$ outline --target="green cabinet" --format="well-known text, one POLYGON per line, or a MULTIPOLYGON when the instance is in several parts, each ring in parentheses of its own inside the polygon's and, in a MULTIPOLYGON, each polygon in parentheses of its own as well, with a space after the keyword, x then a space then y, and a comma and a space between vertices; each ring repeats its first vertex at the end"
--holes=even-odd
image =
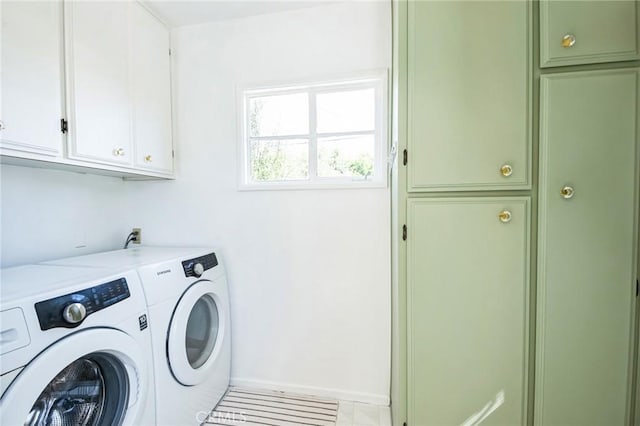
POLYGON ((398 241, 398 327, 400 385, 407 385, 395 423, 424 426, 470 425, 603 426, 640 424, 640 369, 636 342, 640 318, 636 289, 640 248, 638 239, 640 200, 640 53, 639 2, 634 0, 570 1, 540 0, 540 69, 533 73, 531 39, 532 4, 524 1, 400 1, 398 52, 398 131, 401 150, 407 148, 405 166, 398 169, 397 230, 406 222, 405 241, 398 241), (530 241, 530 195, 537 210, 535 242, 530 241), (532 91, 540 74, 539 114, 532 114, 532 91), (557 74, 544 67, 592 64, 618 62, 610 65, 583 66, 557 74), (539 136, 537 174, 529 158, 539 136), (529 287, 531 261, 535 282, 529 287), (531 133, 532 118, 540 132, 531 133))
POLYGON ((629 425, 631 380, 633 376, 632 339, 636 293, 637 212, 639 199, 637 163, 639 76, 638 69, 566 73, 542 76, 541 95, 537 326, 535 424, 547 426, 583 425, 629 425))
POLYGON ((541 67, 547 67, 632 60, 640 59, 640 32, 638 27, 639 3, 635 0, 564 1, 542 0, 540 4, 540 57, 541 67))
POLYGON ((524 425, 525 418, 527 354, 529 258, 529 197, 475 198, 416 198, 407 200, 407 225, 408 359, 408 424, 424 426, 460 425, 474 417, 478 420, 486 415, 483 425, 524 425))
POLYGON ((407 41, 408 163, 407 176, 409 192, 508 189, 526 189, 530 187, 531 44, 530 35, 531 3, 524 1, 489 2, 431 1, 409 1, 408 6, 407 41))

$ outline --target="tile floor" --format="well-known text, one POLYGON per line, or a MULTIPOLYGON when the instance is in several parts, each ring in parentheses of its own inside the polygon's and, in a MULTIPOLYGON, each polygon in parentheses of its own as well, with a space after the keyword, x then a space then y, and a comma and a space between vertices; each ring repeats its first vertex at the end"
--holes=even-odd
POLYGON ((389 407, 344 401, 339 401, 337 421, 335 426, 391 426, 391 415, 389 407))

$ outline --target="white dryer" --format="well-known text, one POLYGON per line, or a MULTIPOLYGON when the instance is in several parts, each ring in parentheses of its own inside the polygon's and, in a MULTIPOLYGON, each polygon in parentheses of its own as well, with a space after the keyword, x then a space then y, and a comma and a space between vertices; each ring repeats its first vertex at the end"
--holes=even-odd
POLYGON ((31 265, 0 270, 0 424, 7 425, 154 425, 155 421, 150 331, 147 327, 147 309, 139 278, 135 271, 113 271, 88 268, 36 265, 31 265))
POLYGON ((141 246, 133 248, 49 262, 57 264, 102 267, 136 267, 143 285, 149 312, 149 324, 152 334, 156 388, 156 417, 158 425, 198 425, 205 421, 210 411, 215 407, 226 391, 229 384, 230 368, 230 313, 226 273, 219 255, 209 248, 170 248, 141 246))

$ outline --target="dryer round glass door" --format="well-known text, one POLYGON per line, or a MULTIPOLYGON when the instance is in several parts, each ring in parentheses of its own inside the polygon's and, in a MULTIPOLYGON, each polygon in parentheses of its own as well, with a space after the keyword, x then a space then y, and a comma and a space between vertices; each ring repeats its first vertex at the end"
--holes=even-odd
POLYGON ((192 309, 187 322, 185 344, 187 359, 192 368, 196 369, 201 367, 209 358, 215 346, 219 329, 219 315, 216 303, 211 295, 207 294, 202 296, 197 300, 192 309))
POLYGON ((93 328, 74 333, 58 341, 40 353, 16 376, 0 399, 0 425, 106 425, 137 424, 147 397, 148 367, 138 342, 126 333, 115 329, 93 328))
POLYGON ((200 384, 209 377, 209 371, 219 354, 221 345, 220 343, 224 337, 224 309, 218 293, 218 284, 207 280, 201 280, 194 284, 185 291, 176 306, 170 323, 167 343, 168 363, 174 378, 183 385, 190 386, 200 384))

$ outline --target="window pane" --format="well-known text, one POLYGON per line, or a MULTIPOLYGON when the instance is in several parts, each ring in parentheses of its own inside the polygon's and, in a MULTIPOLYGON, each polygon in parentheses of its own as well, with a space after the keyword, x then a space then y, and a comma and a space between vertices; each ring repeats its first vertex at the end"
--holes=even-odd
POLYGON ((309 133, 309 128, 308 95, 304 93, 258 97, 249 99, 249 113, 248 115, 250 136, 268 136, 301 135, 309 133))
POLYGON ((319 94, 316 96, 317 108, 317 133, 328 133, 369 130, 374 130, 375 116, 375 90, 371 88, 369 89, 319 94))
POLYGON ((305 139, 298 139, 296 140, 250 140, 251 150, 250 154, 251 158, 251 177, 253 181, 273 181, 300 180, 307 179, 309 174, 309 142, 305 139))
POLYGON ((360 135, 358 136, 350 136, 323 138, 318 138, 318 175, 321 177, 361 177, 366 179, 371 177, 374 171, 374 162, 375 148, 374 135, 360 135))

